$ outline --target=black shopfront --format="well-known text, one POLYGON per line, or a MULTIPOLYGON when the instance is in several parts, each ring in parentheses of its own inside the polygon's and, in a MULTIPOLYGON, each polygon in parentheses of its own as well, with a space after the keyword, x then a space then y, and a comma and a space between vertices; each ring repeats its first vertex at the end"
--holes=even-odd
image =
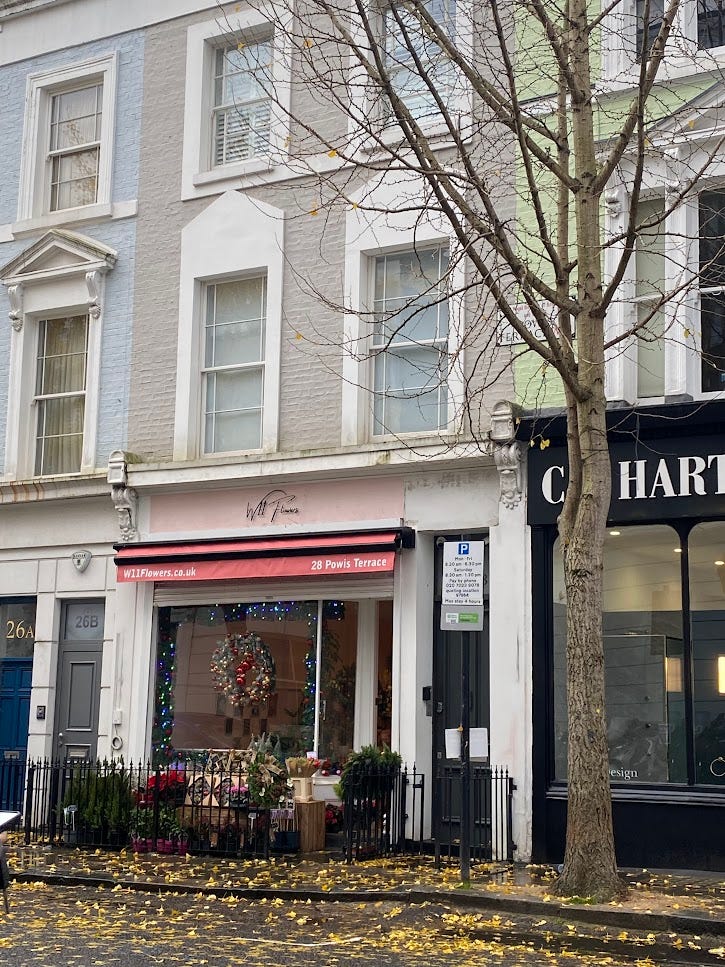
MULTIPOLYGON (((605 547, 603 616, 609 761, 618 863, 625 866, 725 869, 725 489, 725 402, 611 410, 608 421, 612 474, 612 495, 605 547)), ((566 702, 565 657, 566 617, 563 572, 556 525, 566 482, 567 466, 564 418, 523 420, 519 436, 528 442, 528 521, 531 527, 533 591, 533 847, 535 860, 559 862, 563 858, 566 818, 566 702)))

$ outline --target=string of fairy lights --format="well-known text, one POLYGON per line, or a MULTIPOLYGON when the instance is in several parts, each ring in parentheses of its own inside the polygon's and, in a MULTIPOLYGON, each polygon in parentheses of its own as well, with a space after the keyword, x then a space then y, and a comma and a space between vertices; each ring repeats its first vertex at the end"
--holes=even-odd
MULTIPOLYGON (((198 607, 160 609, 159 614, 156 670, 155 709, 152 743, 155 763, 170 762, 175 757, 172 740, 174 728, 174 692, 176 668, 176 636, 179 625, 190 622, 219 627, 221 637, 234 630, 233 626, 253 622, 305 622, 310 646, 305 655, 305 678, 301 699, 301 724, 310 729, 314 726, 317 653, 316 653, 318 601, 287 601, 275 602, 220 604, 198 607)), ((345 603, 340 601, 323 601, 323 619, 338 620, 344 619, 345 603)))

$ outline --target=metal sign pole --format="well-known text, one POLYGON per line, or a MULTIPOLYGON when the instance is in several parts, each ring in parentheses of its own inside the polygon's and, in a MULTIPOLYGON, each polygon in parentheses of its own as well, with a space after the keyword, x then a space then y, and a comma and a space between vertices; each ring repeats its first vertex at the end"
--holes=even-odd
POLYGON ((461 647, 461 748, 460 752, 461 764, 461 797, 460 863, 461 879, 465 886, 470 886, 471 820, 471 802, 470 747, 470 697, 469 690, 470 644, 471 632, 463 632, 461 647))
POLYGON ((470 885, 471 831, 472 819, 470 753, 470 662, 472 633, 484 629, 484 593, 485 541, 445 541, 443 548, 441 630, 461 632, 461 685, 460 749, 461 773, 460 860, 461 878, 465 886, 470 885))

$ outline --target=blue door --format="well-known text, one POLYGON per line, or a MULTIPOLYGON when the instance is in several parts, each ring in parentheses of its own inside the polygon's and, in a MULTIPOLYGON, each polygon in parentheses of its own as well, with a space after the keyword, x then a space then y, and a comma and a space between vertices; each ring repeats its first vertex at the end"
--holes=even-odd
POLYGON ((24 768, 27 750, 32 674, 32 659, 20 658, 5 658, 0 661, 0 809, 13 811, 20 810, 24 780, 24 768))

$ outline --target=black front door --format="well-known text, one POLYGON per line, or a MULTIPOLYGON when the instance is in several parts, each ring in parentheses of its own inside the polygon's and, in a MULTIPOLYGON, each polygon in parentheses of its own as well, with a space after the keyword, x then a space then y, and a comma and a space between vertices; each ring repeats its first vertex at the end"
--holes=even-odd
MULTIPOLYGON (((445 848, 460 838, 460 761, 456 758, 447 758, 445 735, 446 729, 457 729, 461 721, 462 696, 461 689, 461 664, 463 632, 440 630, 443 545, 445 541, 484 540, 485 534, 454 533, 439 536, 435 542, 434 641, 433 654, 432 715, 434 791, 432 805, 433 836, 445 848)), ((489 728, 490 705, 488 608, 486 610, 483 631, 470 632, 469 663, 469 712, 471 728, 489 728)), ((475 828, 479 820, 474 811, 471 842, 475 844, 480 840, 475 828)), ((486 561, 485 595, 488 586, 486 561)))

